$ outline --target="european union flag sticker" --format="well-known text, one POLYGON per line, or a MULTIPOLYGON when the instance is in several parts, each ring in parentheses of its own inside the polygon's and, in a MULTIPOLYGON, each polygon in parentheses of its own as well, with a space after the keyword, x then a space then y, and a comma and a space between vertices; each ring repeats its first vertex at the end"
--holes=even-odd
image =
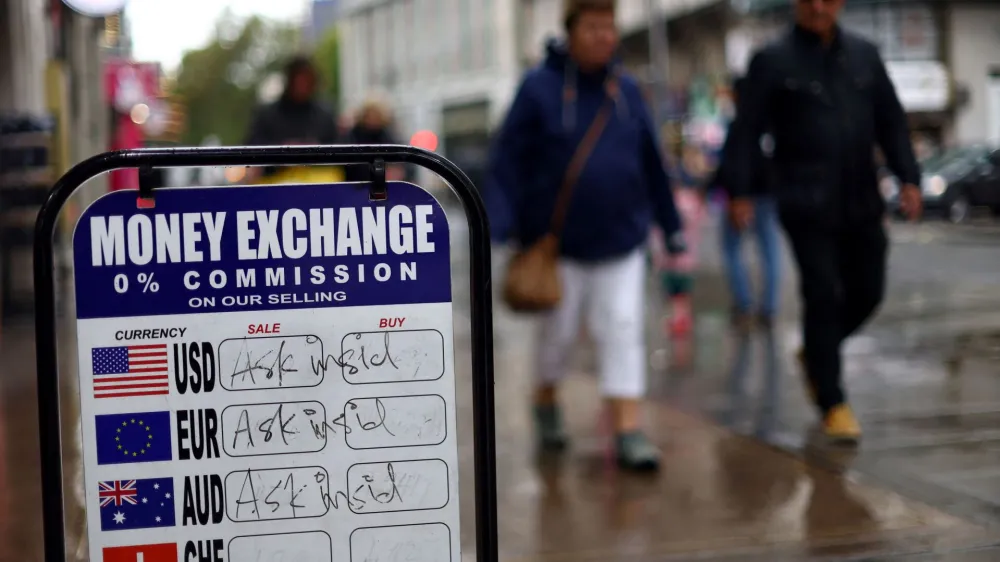
POLYGON ((170 424, 170 415, 168 411, 103 415, 96 415, 97 460, 99 465, 166 461, 172 460, 170 424))

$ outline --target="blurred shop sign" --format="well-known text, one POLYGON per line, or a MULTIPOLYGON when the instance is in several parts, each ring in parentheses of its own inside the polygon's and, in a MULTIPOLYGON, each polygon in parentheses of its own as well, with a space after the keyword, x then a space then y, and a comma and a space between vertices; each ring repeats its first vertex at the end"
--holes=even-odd
POLYGON ((63 0, 65 4, 74 10, 86 16, 97 17, 106 17, 121 12, 124 8, 127 0, 63 0))
POLYGON ((107 102, 123 113, 129 113, 132 107, 140 103, 147 103, 161 93, 160 83, 161 69, 159 63, 139 62, 123 59, 110 59, 105 62, 104 67, 105 93, 107 102))
POLYGON ((950 81, 948 72, 943 63, 936 61, 888 61, 886 65, 888 73, 895 87, 901 103, 907 112, 925 112, 946 110, 950 101, 950 81))

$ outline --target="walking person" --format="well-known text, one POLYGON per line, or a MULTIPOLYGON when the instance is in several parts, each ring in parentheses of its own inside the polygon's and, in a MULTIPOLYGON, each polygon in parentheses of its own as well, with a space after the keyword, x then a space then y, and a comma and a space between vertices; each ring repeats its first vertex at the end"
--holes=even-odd
MULTIPOLYGON (((747 229, 731 220, 722 220, 722 252, 725 270, 732 299, 732 324, 741 333, 747 333, 755 323, 769 330, 773 325, 780 298, 781 252, 777 205, 771 193, 772 172, 770 158, 761 150, 755 150, 752 180, 749 185, 750 192, 746 194, 752 202, 753 216, 747 229), (761 296, 759 304, 755 306, 751 290, 749 274, 743 259, 743 241, 749 236, 755 238, 762 273, 761 296)), ((725 191, 725 167, 727 162, 724 149, 714 183, 725 191)), ((736 100, 745 84, 742 78, 734 83, 733 94, 736 100)))
POLYGON ((841 349, 844 340, 856 332, 873 314, 884 296, 888 240, 884 228, 885 203, 878 189, 873 146, 879 145, 891 170, 901 179, 900 201, 906 214, 914 220, 921 212, 920 171, 911 147, 906 117, 875 45, 838 27, 837 18, 846 0, 793 0, 796 24, 788 33, 753 55, 729 140, 726 179, 732 198, 730 213, 738 228, 750 226, 755 208, 751 196, 760 140, 765 133, 771 133, 774 143, 775 191, 780 220, 788 235, 798 266, 804 309, 804 363, 808 389, 821 414, 825 433, 832 441, 854 443, 862 433, 842 386, 841 349))
POLYGON ((614 425, 616 461, 625 469, 656 470, 660 461, 659 450, 641 429, 641 407, 646 389, 644 331, 646 259, 645 245, 653 217, 666 234, 671 252, 682 252, 681 228, 653 123, 636 81, 622 73, 614 57, 618 44, 614 0, 569 0, 564 7, 565 43, 549 42, 547 59, 524 78, 495 143, 484 192, 495 240, 502 242, 513 236, 522 256, 543 243, 558 248, 557 264, 561 298, 542 318, 538 339, 537 372, 534 411, 538 442, 543 450, 560 450, 568 444, 555 389, 566 374, 583 320, 597 347, 600 386, 614 425))
POLYGON ((663 231, 654 227, 650 242, 654 268, 658 275, 662 292, 669 302, 670 314, 664 328, 665 333, 677 338, 689 337, 694 327, 694 319, 692 297, 698 248, 701 235, 701 227, 706 216, 705 177, 706 166, 704 154, 697 146, 690 144, 683 148, 680 163, 675 169, 679 172, 675 179, 674 200, 684 226, 684 240, 686 244, 686 253, 675 255, 668 251, 663 231))
MULTIPOLYGON (((379 98, 373 96, 366 100, 358 110, 353 125, 347 132, 346 139, 347 144, 368 145, 398 144, 392 131, 393 120, 392 113, 388 105, 379 98)), ((345 181, 351 182, 362 181, 370 181, 371 172, 367 164, 346 166, 345 181)), ((410 175, 405 167, 401 165, 389 165, 386 171, 387 180, 410 180, 410 175)))

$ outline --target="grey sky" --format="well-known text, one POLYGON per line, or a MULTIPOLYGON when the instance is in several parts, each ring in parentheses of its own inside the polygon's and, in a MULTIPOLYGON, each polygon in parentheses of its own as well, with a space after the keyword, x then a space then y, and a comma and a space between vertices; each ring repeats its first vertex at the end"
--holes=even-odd
POLYGON ((308 0, 131 0, 126 8, 133 36, 134 58, 144 62, 160 62, 168 72, 175 69, 185 51, 198 48, 210 40, 216 21, 227 7, 240 16, 257 15, 274 19, 301 21, 308 11, 308 0))

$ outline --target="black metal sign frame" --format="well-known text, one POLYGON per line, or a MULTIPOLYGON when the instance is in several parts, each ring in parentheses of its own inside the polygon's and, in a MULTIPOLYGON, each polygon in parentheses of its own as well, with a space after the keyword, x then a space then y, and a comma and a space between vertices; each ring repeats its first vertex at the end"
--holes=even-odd
MULTIPOLYGON (((56 313, 54 238, 60 212, 73 193, 85 183, 99 174, 122 168, 138 168, 141 174, 155 168, 235 166, 288 166, 369 164, 374 178, 369 192, 372 199, 385 199, 385 164, 406 163, 418 165, 436 173, 449 184, 462 203, 470 234, 470 263, 472 369, 476 536, 477 562, 494 562, 498 561, 495 421, 490 248, 489 229, 483 201, 471 181, 455 164, 437 154, 410 146, 394 145, 339 145, 335 146, 295 146, 176 148, 126 150, 101 154, 79 163, 57 181, 40 210, 35 226, 34 267, 36 359, 41 459, 44 553, 44 562, 65 562, 65 535, 56 313)), ((153 188, 143 184, 138 196, 154 198, 153 188)))

